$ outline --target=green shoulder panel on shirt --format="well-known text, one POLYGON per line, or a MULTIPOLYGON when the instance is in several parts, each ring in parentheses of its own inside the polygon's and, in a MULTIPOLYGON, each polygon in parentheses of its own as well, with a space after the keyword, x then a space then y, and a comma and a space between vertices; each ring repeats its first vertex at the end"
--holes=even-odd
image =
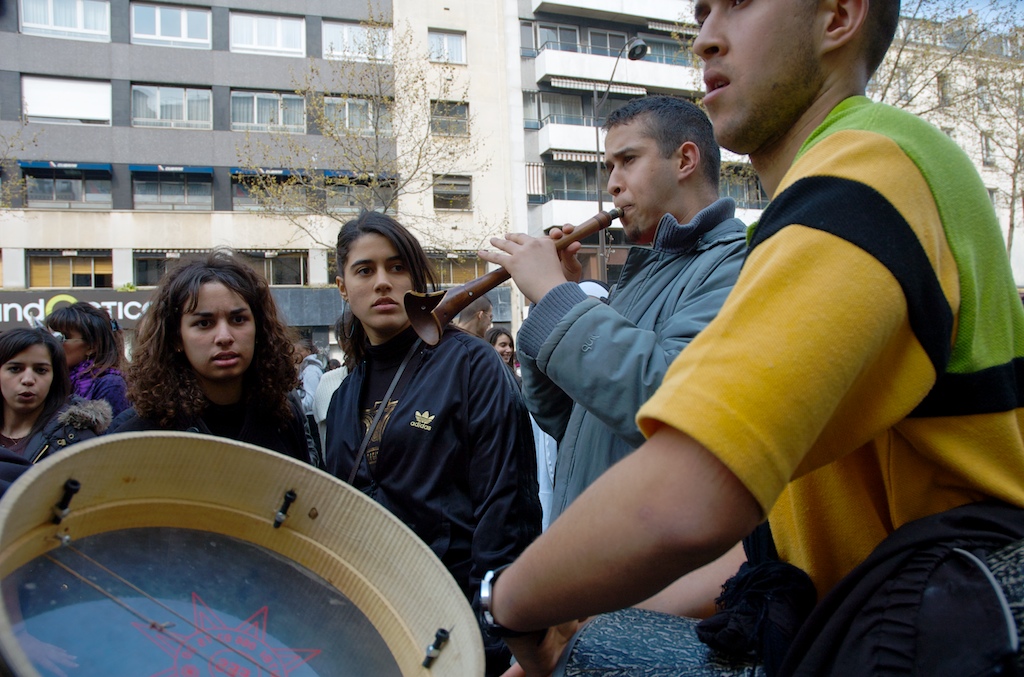
POLYGON ((961 297, 958 319, 958 332, 947 370, 953 373, 966 374, 1006 364, 1024 355, 1024 309, 1021 305, 1011 271, 1000 228, 986 189, 973 165, 961 149, 941 131, 912 114, 862 97, 852 97, 838 105, 806 141, 797 156, 797 160, 820 140, 836 132, 847 130, 863 130, 887 136, 898 144, 919 169, 932 191, 948 242, 958 267, 961 297))

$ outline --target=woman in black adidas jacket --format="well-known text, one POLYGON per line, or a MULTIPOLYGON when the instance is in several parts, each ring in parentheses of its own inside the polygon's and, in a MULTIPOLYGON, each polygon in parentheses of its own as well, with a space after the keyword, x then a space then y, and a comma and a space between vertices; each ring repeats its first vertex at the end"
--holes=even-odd
MULTIPOLYGON (((515 381, 495 351, 485 341, 454 328, 446 328, 438 345, 433 348, 418 341, 404 310, 403 299, 406 291, 426 292, 434 283, 431 268, 419 243, 404 227, 386 215, 366 211, 342 227, 337 244, 338 287, 347 305, 342 342, 352 370, 335 393, 328 414, 326 461, 329 472, 362 490, 406 523, 445 564, 476 609, 480 581, 485 572, 511 562, 539 534, 541 520, 531 422, 515 381), (371 435, 366 434, 388 390, 392 390, 371 435)), ((500 674, 509 666, 509 655, 500 641, 485 637, 489 676, 500 674)))

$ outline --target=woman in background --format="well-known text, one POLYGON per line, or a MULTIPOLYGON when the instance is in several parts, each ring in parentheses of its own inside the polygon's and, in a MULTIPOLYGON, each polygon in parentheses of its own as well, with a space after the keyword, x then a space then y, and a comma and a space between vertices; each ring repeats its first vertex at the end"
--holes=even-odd
POLYGON ((517 382, 521 386, 521 379, 516 370, 514 339, 509 331, 500 327, 492 327, 487 333, 485 337, 511 371, 517 382))
POLYGON ((105 431, 111 420, 110 406, 103 400, 91 401, 72 396, 68 371, 60 343, 44 330, 19 328, 0 333, 0 393, 3 399, 0 414, 0 494, 29 467, 49 455, 75 443, 92 438, 105 431))
POLYGON ((311 463, 310 441, 301 404, 288 395, 298 384, 289 332, 280 319, 266 280, 227 250, 217 250, 203 258, 182 264, 168 273, 157 288, 153 301, 139 323, 129 378, 129 396, 134 408, 125 411, 112 426, 111 432, 150 430, 176 430, 205 433, 253 444, 311 463))
MULTIPOLYGON (((395 220, 377 212, 365 212, 342 227, 337 240, 338 287, 347 304, 339 341, 353 367, 336 391, 328 412, 327 449, 328 471, 366 493, 408 525, 444 563, 477 611, 479 583, 486 572, 509 563, 539 534, 541 513, 537 497, 536 463, 528 414, 518 389, 495 351, 472 335, 448 326, 435 347, 419 341, 404 310, 403 297, 407 291, 426 292, 434 286, 432 269, 417 239, 395 220)), ((487 675, 499 675, 509 667, 510 654, 499 639, 486 636, 487 675)))
POLYGON ((127 386, 121 371, 123 356, 123 342, 120 330, 106 311, 85 302, 79 302, 54 310, 45 320, 46 326, 62 344, 70 374, 72 392, 83 399, 108 401, 115 417, 128 407, 127 386))

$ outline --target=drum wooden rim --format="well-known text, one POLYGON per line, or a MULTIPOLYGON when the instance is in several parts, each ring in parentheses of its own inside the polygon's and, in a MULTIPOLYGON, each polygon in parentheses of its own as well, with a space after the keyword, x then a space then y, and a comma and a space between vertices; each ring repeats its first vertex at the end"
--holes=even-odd
MULTIPOLYGON (((75 445, 28 470, 0 499, 0 577, 5 577, 21 565, 59 546, 61 537, 78 538, 132 527, 176 527, 219 533, 261 546, 300 564, 328 581, 360 608, 384 639, 404 676, 483 675, 484 654, 476 619, 460 588, 436 556, 407 526, 366 496, 332 476, 289 458, 252 445, 183 431, 111 434, 75 445), (70 477, 81 482, 81 490, 72 498, 69 511, 58 526, 53 523, 54 509, 70 477), (422 667, 425 651, 439 628, 449 629, 452 637, 429 669, 422 667), (290 489, 298 494, 280 528, 273 528, 274 517, 290 489)), ((0 604, 0 651, 16 675, 38 675, 13 636, 11 618, 0 604)))

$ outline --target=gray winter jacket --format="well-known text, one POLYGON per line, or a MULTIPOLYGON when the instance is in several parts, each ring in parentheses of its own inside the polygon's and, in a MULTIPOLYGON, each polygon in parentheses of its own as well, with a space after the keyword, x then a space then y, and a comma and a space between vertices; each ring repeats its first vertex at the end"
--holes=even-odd
POLYGON ((734 217, 735 202, 724 197, 701 211, 689 224, 681 225, 668 213, 660 221, 652 249, 633 247, 607 304, 585 295, 576 284, 568 283, 552 290, 531 310, 518 335, 524 397, 539 426, 559 441, 551 516, 552 521, 602 473, 645 441, 635 423, 636 412, 658 387, 674 357, 716 316, 738 275, 746 252, 745 225, 734 217))

